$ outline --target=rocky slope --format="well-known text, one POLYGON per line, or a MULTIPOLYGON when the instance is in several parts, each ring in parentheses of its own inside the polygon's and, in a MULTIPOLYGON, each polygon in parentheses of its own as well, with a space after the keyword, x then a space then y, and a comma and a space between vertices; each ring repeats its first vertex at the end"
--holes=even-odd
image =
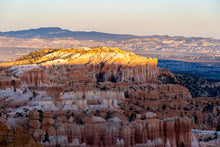
POLYGON ((0 85, 1 89, 6 89, 8 88, 12 90, 21 89, 23 89, 22 83, 20 79, 14 77, 12 78, 7 76, 6 72, 3 70, 1 71, 0 72, 0 85))
POLYGON ((18 146, 35 147, 42 147, 44 146, 40 144, 34 141, 34 139, 26 132, 28 131, 24 129, 20 126, 16 128, 12 128, 8 125, 6 123, 7 120, 6 119, 2 117, 1 119, 0 117, 0 145, 3 146, 18 146))
MULTIPOLYGON (((21 127, 38 143, 45 146, 113 146, 117 147, 126 146, 154 146, 158 147, 169 146, 198 146, 199 142, 195 138, 191 131, 192 126, 198 129, 212 129, 217 128, 219 115, 219 101, 213 101, 213 115, 208 115, 212 108, 204 108, 204 117, 200 117, 200 113, 196 107, 201 104, 205 107, 203 99, 192 100, 191 94, 187 88, 170 82, 166 82, 160 77, 161 72, 157 65, 157 59, 153 59, 140 56, 114 48, 100 47, 92 48, 54 49, 46 49, 34 52, 10 62, 1 63, 1 79, 7 79, 8 83, 15 79, 11 84, 1 84, 0 97, 0 117, 5 119, 0 119, 1 122, 7 123, 9 127, 21 127), (196 113, 197 119, 196 124, 192 113, 185 113, 188 109, 192 110, 196 113), (204 121, 207 117, 213 119, 212 123, 204 121), (190 102, 191 108, 185 108, 190 102), (21 82, 16 85, 16 80, 21 82), (185 106, 178 109, 179 105, 185 106), (174 107, 179 110, 173 110, 174 107)), ((3 133, 3 142, 7 142, 10 138, 7 133, 3 133)))

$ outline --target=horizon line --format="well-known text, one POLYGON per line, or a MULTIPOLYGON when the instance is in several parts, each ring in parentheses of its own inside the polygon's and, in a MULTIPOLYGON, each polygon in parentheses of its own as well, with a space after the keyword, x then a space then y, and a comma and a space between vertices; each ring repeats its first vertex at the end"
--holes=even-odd
MULTIPOLYGON (((57 26, 58 27, 54 27, 50 26, 52 27, 38 27, 34 28, 22 29, 17 30, 5 31, 1 31, 0 29, 0 33, 16 32, 20 31, 33 30, 44 29, 51 28, 55 28, 68 31, 75 32, 88 32, 86 33, 94 32, 107 34, 122 35, 128 35, 140 37, 148 37, 155 36, 166 37, 164 36, 171 37, 177 37, 192 38, 196 38, 211 39, 220 40, 220 36, 219 38, 213 37, 194 36, 178 35, 161 34, 157 34, 141 35, 136 34, 122 33, 114 33, 110 32, 94 31, 84 31, 82 30, 78 31, 69 29, 65 29, 61 27, 57 26)), ((62 37, 58 37, 56 38, 60 38, 62 37)), ((7 37, 6 35, 5 37, 7 37)), ((14 38, 16 38, 15 36, 14 38)))

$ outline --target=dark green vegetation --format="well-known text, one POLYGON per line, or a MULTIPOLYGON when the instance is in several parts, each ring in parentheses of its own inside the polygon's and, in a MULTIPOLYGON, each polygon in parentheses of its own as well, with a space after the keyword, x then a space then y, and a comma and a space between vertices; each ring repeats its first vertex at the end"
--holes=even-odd
POLYGON ((165 69, 161 69, 166 72, 162 72, 159 76, 159 81, 160 81, 165 84, 169 84, 167 83, 174 84, 180 84, 180 85, 185 87, 188 88, 191 93, 193 98, 198 97, 216 97, 220 96, 220 81, 216 80, 209 80, 201 78, 197 76, 193 76, 188 74, 173 74, 169 71, 165 69))
POLYGON ((28 54, 24 56, 20 57, 14 61, 17 61, 30 60, 30 62, 32 62, 36 61, 42 57, 57 50, 58 49, 44 49, 36 51, 35 51, 28 54))

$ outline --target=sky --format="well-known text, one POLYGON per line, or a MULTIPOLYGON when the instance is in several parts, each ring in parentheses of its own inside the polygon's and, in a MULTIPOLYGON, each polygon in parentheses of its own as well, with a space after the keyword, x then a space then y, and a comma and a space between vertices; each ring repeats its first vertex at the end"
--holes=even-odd
POLYGON ((0 0, 0 32, 22 30, 43 27, 59 27, 73 31, 94 31, 110 33, 142 35, 160 35, 204 37, 211 37, 220 39, 220 0, 0 0))

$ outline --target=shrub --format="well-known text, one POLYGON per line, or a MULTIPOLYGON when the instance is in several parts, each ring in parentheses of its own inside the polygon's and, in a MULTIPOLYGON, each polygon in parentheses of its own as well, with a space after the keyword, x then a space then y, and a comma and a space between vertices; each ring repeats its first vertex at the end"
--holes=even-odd
POLYGON ((18 112, 16 112, 16 116, 14 117, 23 117, 23 114, 18 112))
POLYGON ((110 81, 114 83, 116 83, 116 79, 114 75, 115 74, 112 74, 111 79, 110 81))
POLYGON ((184 142, 181 142, 181 147, 185 147, 184 142))
POLYGON ((107 90, 106 86, 104 86, 99 89, 103 90, 107 90))
POLYGON ((194 120, 195 124, 198 124, 198 119, 196 113, 195 115, 195 111, 194 113, 193 117, 194 115, 194 120))
POLYGON ((218 124, 216 128, 216 131, 220 131, 220 124, 218 124))
POLYGON ((85 124, 85 123, 78 115, 76 118, 76 123, 81 125, 85 124))
POLYGON ((46 133, 43 140, 44 144, 46 142, 49 142, 49 136, 47 132, 46 133))
POLYGON ((27 55, 17 58, 16 61, 19 61, 28 60, 28 62, 33 62, 42 57, 57 50, 58 49, 43 49, 41 50, 35 51, 30 53, 27 55))
POLYGON ((39 121, 42 122, 43 120, 43 111, 42 110, 38 110, 39 114, 39 118, 40 116, 39 121))
POLYGON ((105 118, 106 119, 110 119, 111 117, 110 116, 110 112, 107 112, 107 114, 105 118))
POLYGON ((163 110, 165 110, 167 106, 165 105, 167 104, 163 104, 162 107, 163 110))
POLYGON ((190 108, 186 107, 182 110, 188 111, 191 110, 190 108))

